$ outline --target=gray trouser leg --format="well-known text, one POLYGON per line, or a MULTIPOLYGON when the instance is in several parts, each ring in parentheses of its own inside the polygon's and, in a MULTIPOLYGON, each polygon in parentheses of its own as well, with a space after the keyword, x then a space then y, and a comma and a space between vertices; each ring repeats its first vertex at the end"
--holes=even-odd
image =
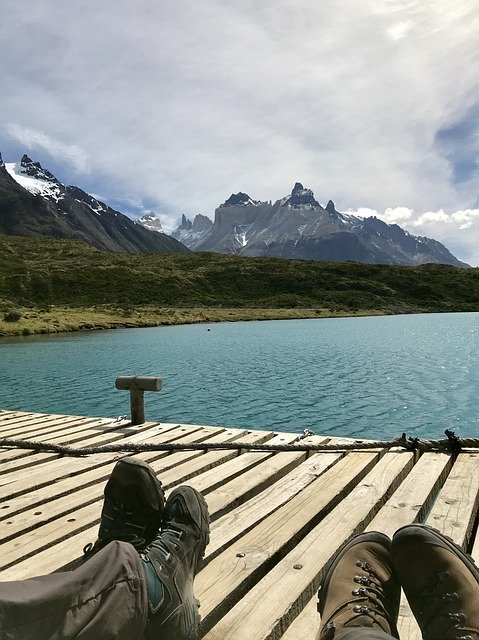
POLYGON ((5 640, 70 640, 74 638, 80 640, 129 640, 142 637, 146 625, 147 613, 146 583, 141 559, 131 544, 116 541, 109 544, 75 570, 47 575, 20 581, 0 582, 0 639, 5 640))

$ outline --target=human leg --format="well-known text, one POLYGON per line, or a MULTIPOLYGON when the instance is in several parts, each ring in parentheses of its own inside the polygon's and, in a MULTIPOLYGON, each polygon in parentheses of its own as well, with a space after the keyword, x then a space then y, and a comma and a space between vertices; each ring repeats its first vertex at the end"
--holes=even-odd
POLYGON ((132 545, 122 542, 111 542, 74 571, 52 574, 24 580, 0 583, 0 639, 5 640, 70 640, 75 637, 81 640, 129 640, 136 637, 142 637, 146 622, 147 610, 147 594, 141 559, 132 545))
POLYGON ((144 565, 138 553, 157 535, 163 513, 164 495, 161 485, 151 467, 139 458, 124 458, 116 464, 106 485, 98 538, 94 545, 87 545, 85 557, 72 563, 60 572, 27 580, 0 583, 0 638, 11 640, 59 640, 77 638, 84 640, 100 640, 112 638, 119 640, 141 637, 147 618, 147 593, 144 565))
POLYGON ((417 620, 425 640, 479 640, 479 570, 470 556, 451 540, 439 532, 427 526, 416 524, 403 527, 395 533, 392 543, 392 554, 394 567, 413 613, 417 620))
POLYGON ((390 555, 391 540, 382 533, 371 532, 358 535, 340 549, 326 573, 319 595, 318 611, 320 611, 322 623, 316 640, 354 640, 358 639, 391 640, 398 637, 396 626, 399 606, 400 587, 392 569, 392 561, 390 555))
POLYGON ((209 538, 209 517, 206 503, 201 494, 191 487, 181 486, 172 491, 165 505, 162 531, 142 555, 145 569, 148 595, 149 616, 144 636, 146 640, 196 640, 200 618, 198 610, 199 602, 194 598, 193 587, 194 578, 200 567, 209 538))

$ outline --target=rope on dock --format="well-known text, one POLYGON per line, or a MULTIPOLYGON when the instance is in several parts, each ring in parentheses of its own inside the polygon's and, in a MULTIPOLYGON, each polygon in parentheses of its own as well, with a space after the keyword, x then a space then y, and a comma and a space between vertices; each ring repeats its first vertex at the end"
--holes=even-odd
POLYGON ((187 443, 180 442, 156 443, 123 443, 109 444, 93 447, 74 447, 45 442, 38 442, 18 439, 0 438, 0 447, 16 448, 36 451, 57 453, 61 455, 79 457, 93 454, 108 453, 134 453, 160 451, 179 451, 198 450, 202 451, 221 450, 256 451, 294 451, 319 452, 401 448, 408 451, 417 451, 421 452, 432 451, 456 453, 464 449, 479 449, 479 439, 469 438, 458 438, 453 431, 445 430, 446 439, 436 440, 424 440, 408 437, 404 432, 400 437, 387 441, 359 441, 344 443, 329 443, 317 444, 302 442, 300 435, 298 443, 282 444, 228 442, 220 443, 207 441, 187 443))

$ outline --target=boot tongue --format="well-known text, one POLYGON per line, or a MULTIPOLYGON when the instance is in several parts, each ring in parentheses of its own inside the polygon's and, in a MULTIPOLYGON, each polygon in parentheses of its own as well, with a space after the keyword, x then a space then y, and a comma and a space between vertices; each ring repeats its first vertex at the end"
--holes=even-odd
POLYGON ((343 627, 350 628, 362 627, 365 628, 373 628, 378 629, 379 625, 373 621, 371 617, 365 615, 356 617, 352 620, 345 623, 343 627))

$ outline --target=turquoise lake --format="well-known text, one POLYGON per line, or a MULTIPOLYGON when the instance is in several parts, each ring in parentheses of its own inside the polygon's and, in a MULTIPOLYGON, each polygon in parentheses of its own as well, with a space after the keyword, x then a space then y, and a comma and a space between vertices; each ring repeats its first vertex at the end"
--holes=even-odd
POLYGON ((113 417, 129 413, 129 394, 115 389, 114 382, 118 375, 151 375, 163 377, 163 391, 145 394, 147 420, 244 427, 299 432, 308 429, 316 433, 371 438, 390 438, 405 431, 412 436, 441 438, 448 427, 461 436, 479 436, 479 313, 465 313, 331 319, 206 324, 0 339, 0 408, 40 412, 113 417))

